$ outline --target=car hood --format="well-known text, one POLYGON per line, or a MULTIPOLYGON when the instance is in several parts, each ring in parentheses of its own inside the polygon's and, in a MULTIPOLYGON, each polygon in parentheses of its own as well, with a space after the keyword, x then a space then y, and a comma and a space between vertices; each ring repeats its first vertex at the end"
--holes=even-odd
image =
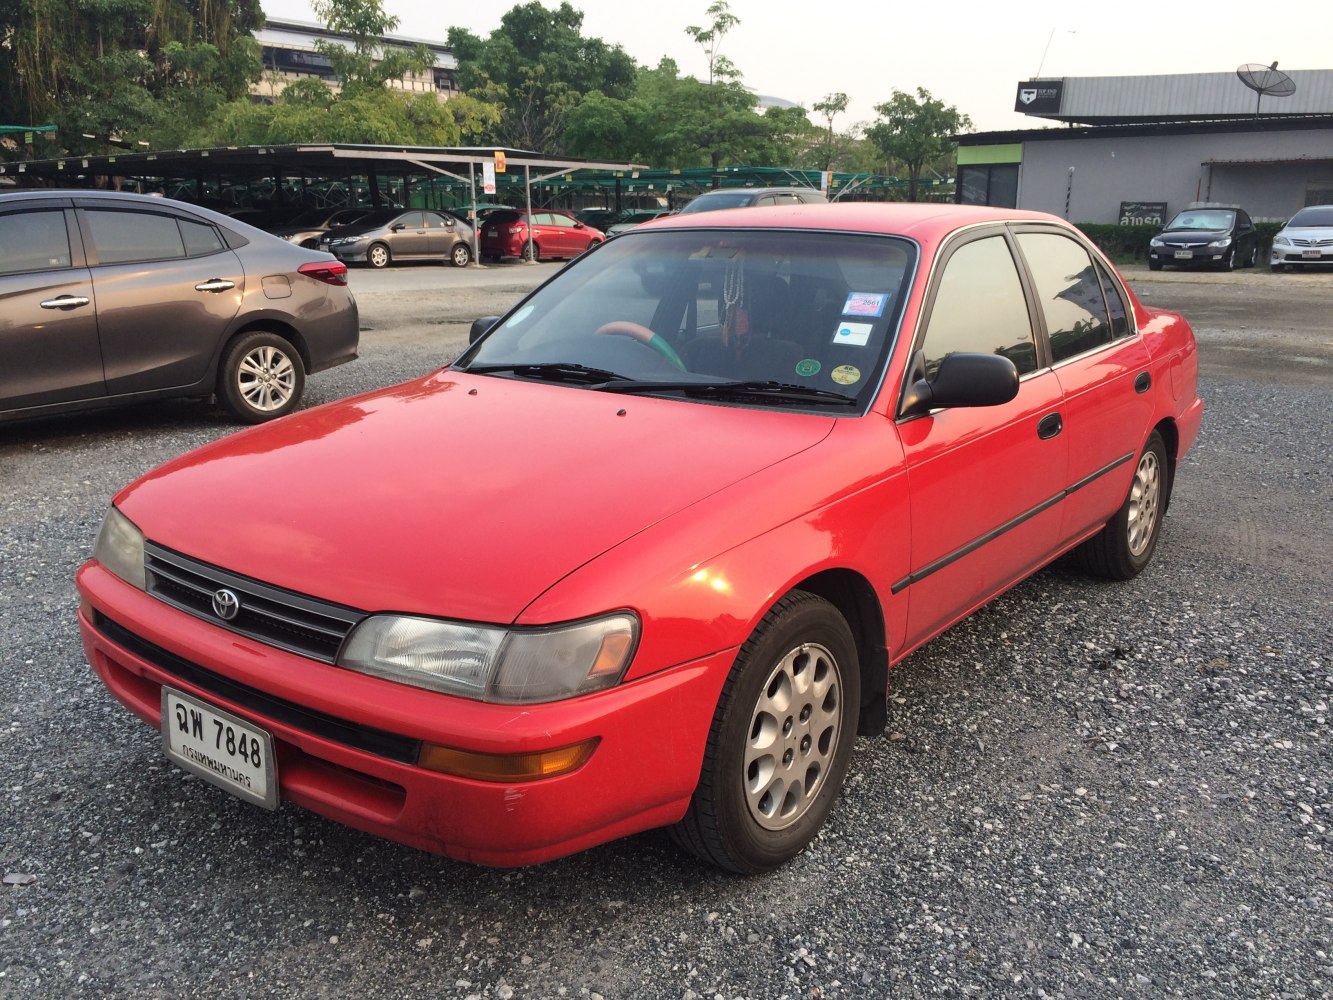
POLYGON ((1190 229, 1192 230, 1165 230, 1156 235, 1157 239, 1174 243, 1189 244, 1204 244, 1234 235, 1231 230, 1225 230, 1207 231, 1190 229))
POLYGON ((833 429, 832 417, 618 395, 566 387, 443 371, 419 380, 311 410, 225 438, 166 464, 122 491, 115 503, 152 541, 198 559, 276 586, 369 611, 394 611, 500 623, 513 621, 542 591, 624 540, 715 492, 819 443, 833 429))
POLYGON ((1326 226, 1316 227, 1285 227, 1275 235, 1292 239, 1297 239, 1310 242, 1314 244, 1327 243, 1333 240, 1333 227, 1326 226))

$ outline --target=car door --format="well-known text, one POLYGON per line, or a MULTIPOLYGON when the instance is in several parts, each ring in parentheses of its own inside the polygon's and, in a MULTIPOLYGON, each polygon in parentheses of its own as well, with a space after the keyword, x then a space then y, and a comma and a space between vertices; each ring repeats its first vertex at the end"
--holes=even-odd
POLYGON ((226 247, 213 225, 171 211, 89 203, 80 205, 77 214, 89 256, 108 394, 116 395, 188 386, 203 382, 239 308, 245 287, 245 274, 238 256, 226 247))
POLYGON ((569 239, 567 234, 557 221, 557 215, 548 211, 533 213, 533 239, 539 244, 543 257, 562 257, 569 256, 569 239))
POLYGON ((1132 327, 1126 301, 1109 274, 1072 235, 1056 231, 1022 227, 1015 237, 1035 290, 1055 372, 1064 396, 1062 419, 1069 450, 1068 495, 1063 505, 1062 540, 1073 539, 1104 523, 1122 504, 1153 413, 1151 388, 1156 377, 1143 341, 1132 327))
POLYGON ((566 256, 576 256, 586 250, 590 240, 587 230, 583 227, 571 216, 556 212, 551 214, 553 223, 559 232, 563 248, 562 253, 566 256))
POLYGON ((940 409, 899 422, 899 432, 905 452, 911 514, 911 574, 894 584, 894 592, 909 591, 906 645, 912 646, 934 634, 1046 560, 1055 547, 1060 527, 1060 499, 1068 465, 1067 440, 1058 430, 1061 386, 1047 365, 1035 333, 1033 315, 1008 235, 1000 228, 974 232, 949 248, 933 286, 913 351, 922 353, 927 378, 946 355, 956 352, 998 353, 1013 360, 1021 376, 1016 398, 999 406, 940 409))
POLYGON ((69 203, 54 199, 11 204, 0 211, 0 411, 97 398, 106 392, 92 281, 69 203))
POLYGON ((393 258, 420 258, 430 255, 430 238, 425 224, 424 213, 420 211, 410 211, 402 214, 390 224, 387 239, 393 258))
POLYGON ((426 234, 426 253, 432 258, 445 258, 454 243, 452 222, 446 222, 446 217, 431 211, 424 211, 422 215, 422 224, 426 234))

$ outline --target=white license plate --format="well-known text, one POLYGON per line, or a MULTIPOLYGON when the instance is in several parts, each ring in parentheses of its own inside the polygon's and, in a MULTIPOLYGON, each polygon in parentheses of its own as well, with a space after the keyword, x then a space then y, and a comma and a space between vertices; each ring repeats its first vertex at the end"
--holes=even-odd
POLYGON ((229 713, 166 686, 162 690, 162 734, 164 751, 173 762, 237 796, 269 809, 278 807, 277 781, 271 734, 229 713))
POLYGON ((1175 259, 1192 259, 1194 255, 1192 251, 1186 250, 1176 250, 1173 255, 1175 259))
POLYGON ((1303 250, 1301 256, 1306 259, 1320 259, 1322 255, 1321 251, 1316 249, 1311 249, 1307 250, 1303 250))

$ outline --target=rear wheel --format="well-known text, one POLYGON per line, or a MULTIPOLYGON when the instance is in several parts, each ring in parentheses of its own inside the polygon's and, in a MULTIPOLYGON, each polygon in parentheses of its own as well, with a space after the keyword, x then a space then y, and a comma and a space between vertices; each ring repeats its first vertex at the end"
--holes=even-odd
POLYGON ((524 243, 521 254, 521 259, 525 261, 536 262, 540 259, 540 251, 538 246, 535 241, 528 243, 524 243))
POLYGON ((686 816, 670 832, 677 843, 706 861, 740 874, 772 870, 801 852, 818 833, 839 794, 855 738, 861 681, 856 646, 847 622, 832 604, 813 594, 794 590, 769 611, 740 650, 719 700, 707 742, 699 783, 686 816))
POLYGON ((1164 442, 1157 431, 1152 431, 1140 455, 1128 495, 1119 511, 1109 520, 1100 533, 1079 546, 1074 552, 1082 568, 1091 574, 1110 579, 1126 580, 1136 576, 1151 560, 1159 537, 1161 521, 1169 496, 1169 470, 1164 442))
POLYGON ((376 243, 371 246, 367 252, 367 262, 372 268, 381 269, 387 267, 391 262, 392 258, 388 246, 382 243, 376 243))
POLYGON ((227 410, 238 419, 248 423, 259 423, 274 419, 292 411, 298 404, 303 391, 305 375, 302 359, 291 343, 276 334, 264 331, 255 331, 238 337, 228 348, 223 357, 219 377, 219 397, 227 410))
POLYGON ((450 252, 449 262, 455 267, 466 267, 469 263, 471 259, 471 251, 467 244, 461 242, 454 245, 450 252))

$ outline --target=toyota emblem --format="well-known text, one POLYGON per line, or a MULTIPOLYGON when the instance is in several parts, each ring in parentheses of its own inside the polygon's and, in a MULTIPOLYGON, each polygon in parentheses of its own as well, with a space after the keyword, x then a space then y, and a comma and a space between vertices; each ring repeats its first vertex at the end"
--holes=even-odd
POLYGON ((238 615, 241 608, 240 600, 237 594, 232 590, 224 588, 216 591, 212 598, 212 608, 217 617, 225 621, 233 621, 238 615))

